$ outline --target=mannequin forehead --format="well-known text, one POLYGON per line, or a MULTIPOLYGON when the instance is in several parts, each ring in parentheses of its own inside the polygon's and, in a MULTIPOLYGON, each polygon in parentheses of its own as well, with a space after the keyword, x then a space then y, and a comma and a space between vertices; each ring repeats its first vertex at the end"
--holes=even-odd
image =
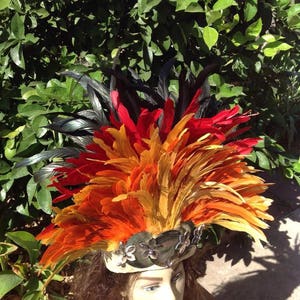
POLYGON ((160 300, 164 299, 177 300, 181 300, 183 299, 185 283, 185 273, 184 268, 182 263, 180 263, 175 266, 168 268, 160 268, 156 270, 148 270, 138 273, 136 277, 129 290, 129 300, 160 300))
POLYGON ((157 277, 163 278, 167 277, 172 276, 172 274, 180 270, 183 270, 183 265, 184 264, 180 263, 176 265, 168 268, 160 268, 153 270, 149 270, 143 271, 139 273, 136 280, 143 280, 146 278, 159 278, 157 277))

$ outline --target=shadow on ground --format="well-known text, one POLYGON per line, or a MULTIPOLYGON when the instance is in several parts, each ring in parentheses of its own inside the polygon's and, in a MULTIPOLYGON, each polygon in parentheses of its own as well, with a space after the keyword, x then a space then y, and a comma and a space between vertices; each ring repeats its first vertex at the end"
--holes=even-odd
MULTIPOLYGON (((270 210, 275 219, 271 224, 270 229, 266 231, 269 244, 265 245, 265 250, 260 253, 254 252, 254 246, 249 238, 243 234, 237 234, 227 243, 218 248, 214 254, 206 257, 208 260, 219 259, 225 260, 228 271, 224 272, 230 278, 221 278, 220 282, 213 283, 214 289, 213 294, 216 300, 251 300, 255 299, 264 300, 276 300, 297 299, 295 298, 289 298, 295 289, 300 286, 300 187, 294 183, 286 180, 276 173, 275 178, 267 178, 268 182, 276 182, 276 184, 270 188, 266 196, 275 199, 270 210), (229 269, 238 263, 240 266, 238 274, 232 274, 229 269)), ((222 269, 222 264, 218 263, 218 267, 222 269)))
MULTIPOLYGON (((289 298, 293 292, 300 284, 300 251, 299 234, 294 244, 290 245, 288 236, 286 231, 279 231, 277 226, 272 226, 272 228, 269 232, 268 236, 270 243, 268 247, 273 253, 273 255, 261 257, 254 257, 251 262, 255 262, 261 265, 265 269, 251 272, 247 272, 247 268, 245 266, 245 273, 240 274, 239 278, 236 278, 233 282, 229 282, 217 289, 214 294, 216 300, 238 299, 249 300, 257 299, 264 300, 285 300, 289 298)), ((242 252, 240 251, 239 257, 232 257, 232 264, 235 264, 239 259, 242 252)), ((246 255, 246 260, 244 257, 244 264, 246 261, 246 266, 249 265, 249 255, 246 255)), ((300 217, 298 221, 300 222, 300 217)))

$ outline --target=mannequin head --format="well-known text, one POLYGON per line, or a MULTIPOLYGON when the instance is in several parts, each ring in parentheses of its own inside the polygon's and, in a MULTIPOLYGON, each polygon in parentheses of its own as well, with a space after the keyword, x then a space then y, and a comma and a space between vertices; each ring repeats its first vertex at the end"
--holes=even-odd
POLYGON ((171 268, 160 269, 127 274, 117 273, 110 272, 105 266, 101 253, 98 253, 88 258, 84 264, 80 264, 76 269, 72 289, 73 299, 80 300, 91 300, 102 299, 118 300, 122 299, 124 300, 149 299, 153 300, 157 299, 161 300, 168 299, 180 300, 189 299, 199 299, 195 296, 199 290, 199 286, 196 281, 201 274, 200 268, 203 266, 197 254, 171 268))

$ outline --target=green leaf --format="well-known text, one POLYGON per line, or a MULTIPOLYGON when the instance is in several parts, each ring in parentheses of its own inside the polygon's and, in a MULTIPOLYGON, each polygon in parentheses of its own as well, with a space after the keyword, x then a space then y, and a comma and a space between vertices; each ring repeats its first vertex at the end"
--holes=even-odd
POLYGON ((24 16, 20 16, 17 12, 13 17, 11 21, 11 32, 16 39, 20 40, 24 39, 25 35, 24 37, 25 32, 24 25, 24 16))
POLYGON ((152 34, 152 30, 150 26, 146 26, 144 29, 142 34, 141 35, 143 39, 146 43, 148 46, 151 41, 152 34))
POLYGON ((28 175, 29 173, 28 169, 25 167, 21 167, 19 168, 13 168, 11 172, 10 173, 10 178, 15 179, 17 179, 28 175))
POLYGON ((32 125, 32 129, 33 129, 37 137, 40 138, 44 136, 47 132, 49 130, 45 127, 48 125, 48 119, 43 115, 39 115, 35 117, 34 118, 31 125, 32 125))
POLYGON ((14 139, 16 137, 25 129, 25 125, 21 125, 23 126, 20 126, 14 130, 5 135, 1 136, 4 138, 14 139))
POLYGON ((37 190, 37 184, 34 180, 32 176, 31 178, 28 182, 26 188, 27 195, 29 204, 31 204, 31 202, 37 190))
POLYGON ((0 200, 1 202, 5 200, 6 200, 6 194, 7 194, 5 190, 3 189, 1 189, 0 192, 0 200))
POLYGON ((266 155, 266 154, 260 151, 256 151, 256 155, 258 160, 259 167, 261 167, 263 169, 270 170, 270 164, 269 159, 266 155))
POLYGON ((247 22, 253 19, 257 12, 257 0, 249 0, 247 1, 246 1, 244 9, 244 18, 246 22, 247 22))
POLYGON ((192 3, 184 10, 185 12, 194 13, 205 12, 205 10, 199 5, 201 4, 196 3, 192 3))
POLYGON ((43 292, 42 294, 43 286, 43 282, 37 277, 33 277, 33 276, 29 278, 25 285, 25 290, 26 292, 24 296, 23 294, 22 300, 39 300, 46 299, 44 300, 51 298, 52 300, 52 297, 43 297, 43 292))
POLYGON ((4 271, 0 272, 0 283, 1 281, 0 288, 0 298, 4 297, 5 295, 19 285, 23 280, 24 279, 18 276, 12 271, 8 270, 10 271, 4 271))
POLYGON ((117 56, 120 51, 120 49, 118 48, 116 48, 112 50, 111 53, 111 58, 113 59, 117 56))
POLYGON ((291 5, 291 6, 288 10, 287 15, 288 13, 288 17, 290 17, 295 16, 300 14, 300 4, 293 4, 295 5, 291 5))
POLYGON ((261 44, 256 41, 252 43, 249 43, 246 47, 247 50, 253 51, 257 50, 260 46, 260 45, 261 44))
POLYGON ((247 158, 247 159, 254 163, 255 163, 257 159, 256 153, 257 152, 253 151, 245 157, 247 158))
POLYGON ((255 146, 255 148, 259 148, 262 149, 266 147, 266 142, 265 144, 266 138, 264 137, 260 139, 255 146))
POLYGON ((8 7, 10 2, 10 0, 1 0, 0 5, 0 10, 2 10, 8 7))
POLYGON ((299 29, 300 27, 300 4, 293 4, 289 9, 287 15, 287 19, 288 25, 292 28, 299 29))
POLYGON ((283 7, 287 6, 290 2, 290 0, 277 0, 277 3, 280 7, 284 8, 283 7))
POLYGON ((153 8, 159 4, 162 0, 139 0, 138 3, 138 13, 141 15, 146 13, 153 9, 153 8))
POLYGON ((38 259, 39 253, 40 245, 33 235, 28 232, 24 231, 16 231, 14 232, 10 232, 6 233, 6 236, 18 245, 23 248, 28 252, 31 264, 33 264, 37 262, 37 257, 38 259))
MULTIPOLYGON (((97 61, 97 56, 93 54, 88 54, 84 56, 84 59, 91 64, 95 64, 97 61)), ((110 54, 113 55, 113 54, 114 53, 110 54)))
POLYGON ((217 20, 219 20, 222 16, 222 12, 220 11, 216 11, 210 10, 205 13, 206 20, 208 25, 214 24, 213 23, 217 20))
POLYGON ((300 176, 298 176, 294 174, 294 178, 297 182, 300 187, 300 176))
POLYGON ((149 79, 151 76, 151 71, 144 71, 140 73, 140 79, 144 81, 150 80, 149 79))
POLYGON ((23 12, 21 0, 11 0, 9 7, 9 8, 14 10, 20 13, 22 13, 23 12))
POLYGON ((203 68, 201 64, 195 61, 192 61, 190 64, 190 69, 195 76, 196 78, 200 72, 201 70, 202 72, 203 68))
POLYGON ((237 47, 242 45, 246 43, 247 42, 247 38, 239 31, 238 31, 233 35, 232 39, 232 43, 237 47))
MULTIPOLYGON (((41 300, 45 299, 46 300, 47 298, 45 295, 44 297, 42 291, 34 291, 28 290, 24 296, 23 295, 22 300, 41 300)), ((53 299, 52 295, 51 298, 52 299, 53 299)))
POLYGON ((15 140, 13 139, 9 139, 6 143, 5 145, 4 152, 6 159, 11 160, 12 160, 16 153, 15 142, 15 140))
POLYGON ((38 93, 37 93, 36 89, 30 88, 25 87, 25 88, 21 90, 22 95, 22 99, 26 100, 33 96, 36 96, 36 98, 38 97, 38 93))
POLYGON ((297 162, 293 164, 293 169, 296 173, 300 173, 300 161, 297 162))
POLYGON ((0 159, 0 174, 4 174, 10 171, 11 167, 10 164, 9 164, 4 160, 0 159))
POLYGON ((287 162, 286 157, 279 154, 278 157, 278 161, 281 166, 287 166, 287 162))
POLYGON ((193 4, 197 4, 198 2, 198 0, 177 0, 176 3, 176 11, 179 11, 188 9, 189 6, 193 4))
POLYGON ((282 38, 281 37, 281 36, 270 34, 265 34, 262 36, 261 37, 263 40, 264 41, 268 43, 274 42, 282 38))
POLYGON ((166 51, 169 50, 169 49, 171 45, 171 40, 169 36, 166 36, 162 42, 162 45, 163 47, 166 51))
POLYGON ((245 34, 248 39, 256 39, 259 35, 262 29, 262 20, 260 17, 259 19, 247 27, 245 34))
MULTIPOLYGON (((17 153, 21 156, 25 155, 26 157, 26 153, 30 148, 32 146, 37 142, 35 134, 32 128, 26 127, 22 133, 22 138, 19 143, 17 149, 17 153), (25 152, 25 153, 21 153, 24 152, 25 152)), ((28 151, 27 153, 27 155, 29 155, 28 151)))
POLYGON ((41 105, 37 104, 33 104, 29 102, 30 103, 22 104, 18 105, 18 111, 21 116, 25 116, 30 118, 41 114, 45 114, 47 112, 45 108, 41 105))
POLYGON ((27 44, 33 44, 37 43, 37 41, 41 38, 39 38, 35 36, 31 33, 27 33, 29 34, 26 34, 24 43, 25 42, 27 44))
POLYGON ((218 30, 219 32, 224 31, 227 33, 231 32, 236 26, 237 25, 239 24, 240 20, 240 16, 237 14, 235 14, 232 19, 232 22, 227 22, 229 21, 223 22, 222 20, 220 25, 219 23, 221 22, 219 20, 217 27, 218 25, 218 30))
POLYGON ((44 8, 40 7, 42 8, 36 9, 34 10, 34 14, 35 13, 40 17, 38 18, 42 18, 42 19, 47 17, 49 16, 49 12, 44 8))
POLYGON ((159 47, 155 42, 151 41, 150 46, 151 47, 148 47, 152 53, 153 54, 156 56, 161 56, 163 54, 159 47))
POLYGON ((284 168, 284 173, 285 177, 287 177, 289 179, 293 179, 294 175, 294 173, 292 169, 290 168, 286 168, 285 170, 284 168))
POLYGON ((29 203, 27 202, 28 203, 18 205, 16 208, 16 211, 21 215, 22 215, 32 218, 32 215, 30 214, 28 209, 29 203))
POLYGON ((170 93, 171 92, 178 96, 179 88, 178 80, 172 80, 171 78, 169 86, 170 93))
POLYGON ((15 245, 10 243, 0 242, 0 257, 3 256, 9 255, 10 254, 18 249, 19 248, 15 245))
POLYGON ((218 74, 216 73, 209 76, 209 85, 211 86, 215 86, 220 87, 224 82, 223 78, 218 74))
POLYGON ((234 86, 226 83, 221 86, 219 91, 216 95, 216 99, 218 100, 224 98, 228 98, 240 96, 245 94, 243 92, 243 87, 239 86, 234 86))
POLYGON ((52 211, 51 206, 52 208, 52 199, 51 194, 48 188, 42 186, 40 190, 39 192, 38 190, 37 197, 38 203, 40 207, 45 213, 50 214, 52 211))
POLYGON ((219 34, 218 34, 217 30, 211 27, 207 26, 203 28, 203 38, 205 43, 209 49, 209 50, 217 43, 219 34))
POLYGON ((263 48, 263 52, 266 57, 273 57, 281 51, 286 51, 294 47, 284 42, 278 41, 274 41, 276 42, 269 43, 263 48))
MULTIPOLYGON (((5 200, 6 194, 10 189, 12 186, 14 182, 14 180, 9 180, 9 181, 3 184, 2 183, 2 188, 0 194, 0 199, 1 201, 5 200)), ((9 173, 7 174, 5 175, 7 176, 2 176, 7 178, 1 178, 1 180, 8 180, 10 173, 9 173)))
POLYGON ((231 6, 235 6, 237 5, 236 1, 232 0, 218 0, 213 6, 213 10, 222 10, 227 8, 231 6))
POLYGON ((23 55, 23 51, 20 43, 19 42, 16 46, 10 49, 10 55, 14 63, 19 67, 23 69, 25 69, 25 64, 23 55))
POLYGON ((61 282, 66 278, 64 276, 59 274, 55 274, 52 278, 52 280, 60 282, 61 282))

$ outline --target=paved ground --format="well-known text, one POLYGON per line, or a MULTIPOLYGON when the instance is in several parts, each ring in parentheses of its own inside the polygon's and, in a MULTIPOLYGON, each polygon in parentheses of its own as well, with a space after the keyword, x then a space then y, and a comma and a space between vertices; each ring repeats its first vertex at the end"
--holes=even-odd
POLYGON ((274 199, 274 204, 271 209, 271 212, 276 219, 271 225, 270 229, 265 232, 270 243, 261 247, 251 242, 246 238, 237 235, 227 248, 220 249, 210 258, 211 260, 206 262, 206 275, 199 280, 206 289, 213 294, 216 300, 300 300, 300 187, 287 181, 276 174, 277 178, 268 178, 269 183, 276 180, 277 184, 271 187, 268 194, 274 199))

